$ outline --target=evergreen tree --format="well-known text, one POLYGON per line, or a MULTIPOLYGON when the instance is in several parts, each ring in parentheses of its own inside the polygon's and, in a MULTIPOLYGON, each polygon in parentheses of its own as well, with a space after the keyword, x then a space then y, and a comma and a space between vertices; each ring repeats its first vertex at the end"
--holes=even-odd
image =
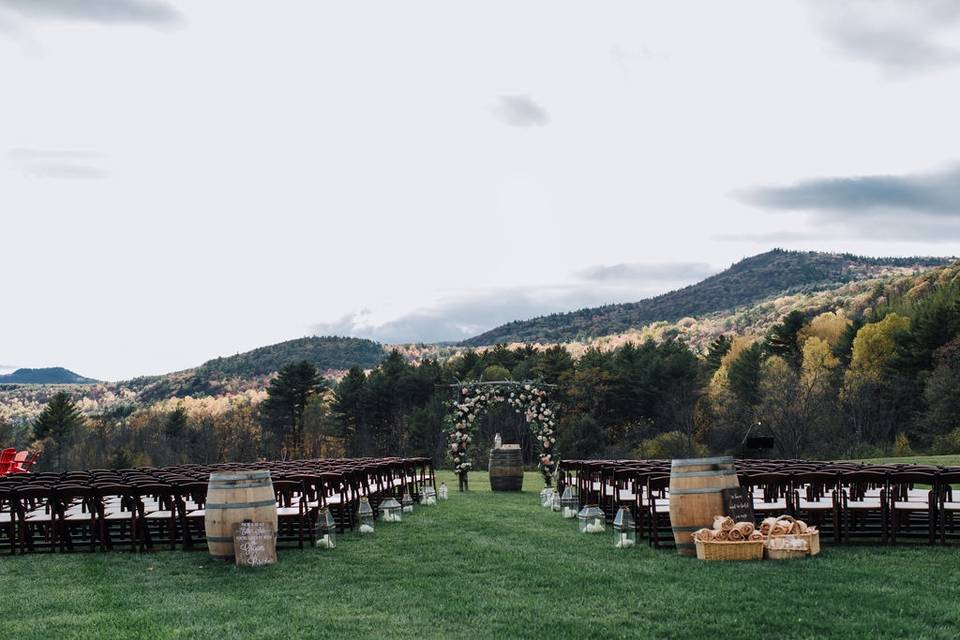
POLYGON ((55 394, 41 413, 36 419, 33 426, 34 438, 41 440, 48 438, 52 440, 55 448, 56 470, 63 470, 63 459, 68 440, 73 433, 84 424, 85 418, 66 392, 61 391, 55 394))
POLYGON ((855 318, 841 333, 837 342, 833 349, 833 355, 837 357, 844 369, 849 366, 853 350, 853 344, 857 334, 864 325, 863 319, 855 318))
POLYGON ((798 336, 805 323, 803 313, 795 310, 786 315, 783 320, 772 328, 766 338, 764 347, 767 354, 780 356, 795 369, 799 369, 802 363, 802 350, 798 340, 798 336))
POLYGON ((723 357, 729 352, 732 345, 732 340, 723 335, 721 335, 710 343, 705 361, 705 367, 708 377, 712 376, 720 367, 723 357))
POLYGON ((174 440, 179 439, 187 428, 188 416, 187 412, 182 405, 178 405, 174 410, 170 412, 166 418, 164 426, 164 433, 168 439, 174 440))
POLYGON ((267 429, 275 435, 278 441, 287 446, 293 457, 299 457, 303 443, 303 413, 310 398, 325 387, 325 383, 314 365, 306 360, 283 367, 276 378, 272 380, 268 388, 268 397, 261 406, 264 415, 267 429))
POLYGON ((933 367, 933 357, 935 351, 946 344, 960 333, 960 286, 953 285, 939 288, 915 304, 910 311, 911 318, 909 330, 897 336, 898 345, 897 356, 893 365, 898 371, 911 376, 933 367))
POLYGON ((761 367, 763 360, 763 345, 758 342, 744 350, 731 364, 729 371, 729 383, 731 389, 740 401, 750 406, 756 406, 760 400, 761 367))
POLYGON ((531 371, 534 376, 542 378, 544 382, 555 384, 559 383, 561 376, 565 373, 572 371, 574 367, 574 362, 568 350, 560 345, 555 345, 540 353, 532 367, 531 371))

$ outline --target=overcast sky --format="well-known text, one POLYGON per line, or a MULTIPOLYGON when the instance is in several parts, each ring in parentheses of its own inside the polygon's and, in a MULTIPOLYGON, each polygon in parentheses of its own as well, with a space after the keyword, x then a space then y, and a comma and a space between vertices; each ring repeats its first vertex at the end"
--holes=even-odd
POLYGON ((3 255, 0 367, 62 365, 96 378, 115 379, 187 368, 210 358, 312 333, 350 333, 390 341, 459 339, 512 319, 609 302, 632 301, 694 282, 738 260, 776 246, 882 255, 957 255, 960 248, 960 2, 578 2, 358 2, 202 0, 0 0, 0 251, 3 255))

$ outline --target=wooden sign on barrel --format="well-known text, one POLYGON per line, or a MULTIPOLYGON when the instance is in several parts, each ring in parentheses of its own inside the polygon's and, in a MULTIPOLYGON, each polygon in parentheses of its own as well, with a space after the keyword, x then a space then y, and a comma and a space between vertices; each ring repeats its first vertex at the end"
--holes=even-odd
POLYGON ((271 523, 261 522, 254 522, 247 520, 232 525, 235 562, 237 566, 263 566, 275 564, 277 560, 276 547, 276 532, 274 527, 271 523))
POLYGON ((726 515, 732 518, 736 522, 749 522, 755 524, 755 517, 752 502, 746 490, 742 487, 731 488, 723 489, 722 494, 724 507, 724 511, 722 515, 726 515))

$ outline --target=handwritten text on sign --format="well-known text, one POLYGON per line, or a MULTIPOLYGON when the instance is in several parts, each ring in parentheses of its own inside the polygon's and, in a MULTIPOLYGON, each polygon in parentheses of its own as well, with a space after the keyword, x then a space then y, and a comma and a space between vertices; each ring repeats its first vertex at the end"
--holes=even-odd
POLYGON ((746 490, 741 487, 722 489, 722 494, 724 506, 724 514, 729 516, 736 522, 748 522, 755 523, 753 507, 751 500, 746 490))
POLYGON ((276 563, 276 533, 271 523, 245 521, 233 525, 233 533, 235 561, 237 566, 264 566, 276 563))

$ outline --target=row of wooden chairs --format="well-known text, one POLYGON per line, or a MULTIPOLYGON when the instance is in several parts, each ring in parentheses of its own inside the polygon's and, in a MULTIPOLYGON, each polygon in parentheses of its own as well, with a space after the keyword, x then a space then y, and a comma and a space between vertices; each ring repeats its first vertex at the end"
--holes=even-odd
POLYGON ((363 458, 359 459, 325 459, 256 463, 249 465, 186 465, 164 468, 145 467, 117 470, 99 469, 61 473, 24 474, 0 479, 0 549, 14 552, 130 549, 145 550, 162 547, 191 549, 203 543, 207 483, 211 473, 256 469, 270 469, 277 506, 280 542, 296 542, 301 549, 306 541, 314 542, 317 519, 322 508, 330 508, 340 530, 355 527, 359 499, 364 496, 376 507, 387 495, 418 494, 428 485, 436 486, 432 462, 426 458, 363 458))
MULTIPOLYGON (((890 543, 906 540, 924 540, 931 544, 960 540, 960 468, 902 464, 874 465, 793 460, 736 460, 739 483, 747 492, 758 521, 765 517, 787 514, 818 526, 824 538, 839 543, 868 540, 890 543)), ((621 505, 633 509, 639 535, 646 536, 652 546, 668 545, 672 538, 669 515, 670 460, 566 460, 558 466, 558 489, 573 485, 581 504, 598 504, 611 519, 621 505)))

